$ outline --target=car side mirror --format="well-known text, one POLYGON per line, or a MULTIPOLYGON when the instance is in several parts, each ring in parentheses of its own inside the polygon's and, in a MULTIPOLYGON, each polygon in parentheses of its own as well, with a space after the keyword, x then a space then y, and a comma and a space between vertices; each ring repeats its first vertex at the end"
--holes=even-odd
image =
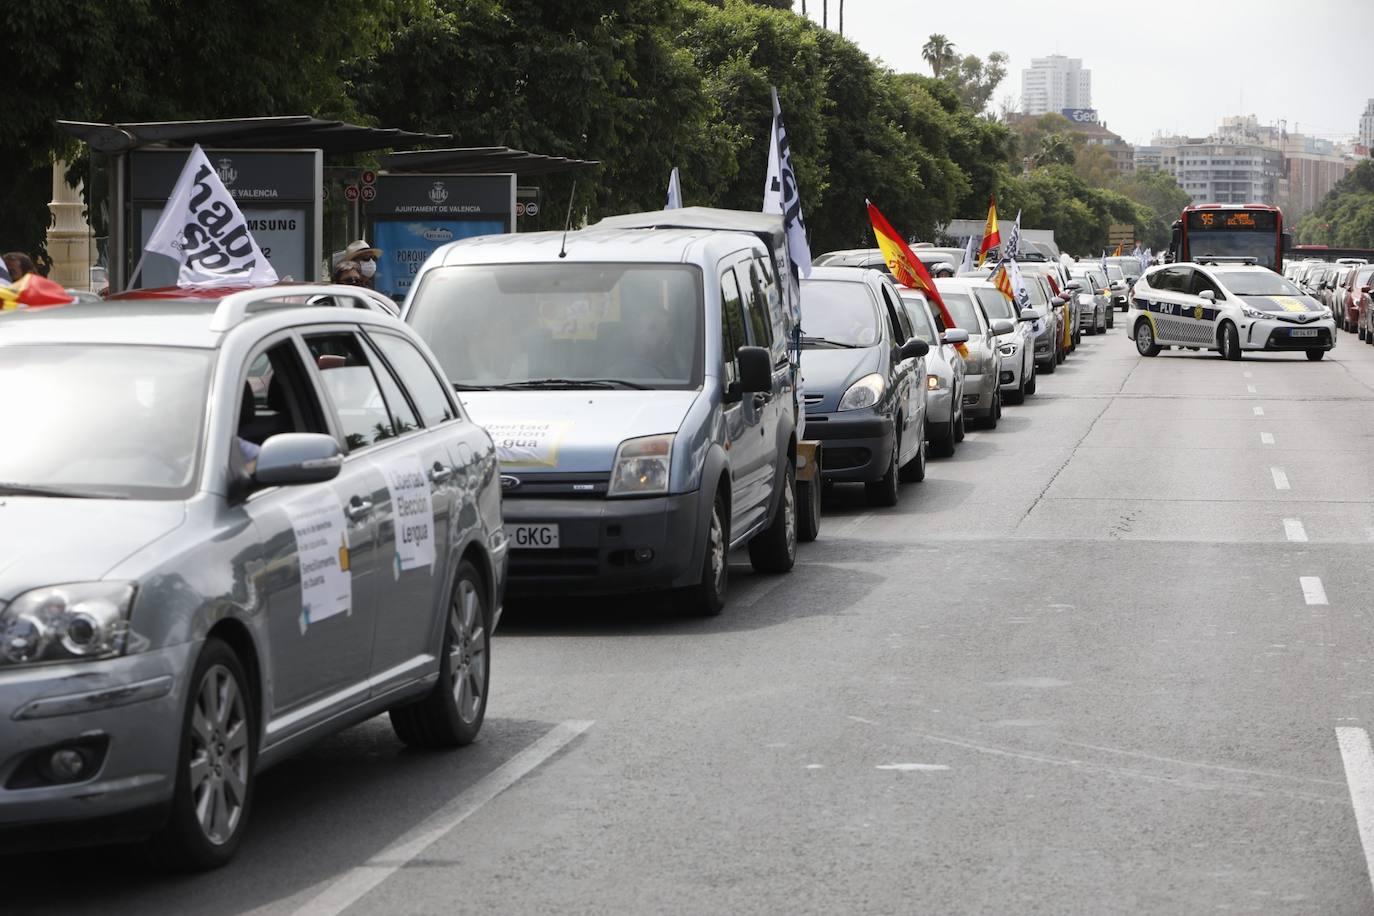
POLYGON ((1064 305, 1068 300, 1062 296, 1056 295, 1052 300, 1052 304, 1056 307, 1064 305))
POLYGON ((918 338, 913 337, 900 347, 898 351, 899 360, 904 361, 908 359, 917 359, 925 356, 929 351, 929 345, 924 341, 918 338))
POLYGON ((969 334, 966 330, 959 328, 952 328, 942 333, 941 338, 942 342, 948 344, 956 344, 967 343, 970 338, 969 334))
POLYGON ((1126 289, 1126 284, 1122 281, 1116 280, 1111 282, 1110 288, 1115 291, 1121 291, 1126 289))
POLYGON ((1066 289, 1077 291, 1083 289, 1083 283, 1078 279, 1071 279, 1065 285, 1066 289))
POLYGON ((284 433, 269 437, 261 447, 252 476, 253 485, 260 487, 317 483, 332 480, 339 474, 343 461, 343 456, 337 441, 332 436, 316 433, 284 433))
POLYGON ((1026 308, 1021 310, 1018 320, 1022 322, 1033 322, 1041 320, 1042 316, 1034 308, 1026 308))
POLYGON ((770 392, 772 388, 772 361, 770 353, 765 347, 745 346, 738 349, 737 354, 739 369, 739 382, 742 392, 770 392))
POLYGON ((1200 298, 1210 302, 1215 302, 1217 297, 1213 290, 1204 290, 1199 293, 1200 298))
POLYGON ((1002 336, 1012 333, 1015 326, 1011 321, 1004 319, 995 319, 990 324, 990 333, 994 336, 1002 336))

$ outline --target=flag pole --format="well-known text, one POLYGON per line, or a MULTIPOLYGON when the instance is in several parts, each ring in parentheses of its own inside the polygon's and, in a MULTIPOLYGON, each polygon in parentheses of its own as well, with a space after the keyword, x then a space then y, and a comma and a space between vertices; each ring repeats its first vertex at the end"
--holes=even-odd
POLYGON ((146 248, 143 249, 140 257, 129 279, 126 284, 126 290, 130 290, 135 288, 135 284, 139 277, 148 252, 146 248))

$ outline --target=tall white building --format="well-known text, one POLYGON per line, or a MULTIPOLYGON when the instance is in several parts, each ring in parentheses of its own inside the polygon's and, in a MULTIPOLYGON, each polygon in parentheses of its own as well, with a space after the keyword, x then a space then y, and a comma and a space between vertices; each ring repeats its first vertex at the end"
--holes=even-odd
POLYGON ((1036 116, 1065 109, 1091 109, 1091 71, 1082 67, 1082 60, 1056 55, 1032 59, 1031 67, 1022 71, 1023 84, 1021 102, 1022 114, 1036 116))
POLYGON ((1374 150, 1374 99, 1370 99, 1360 119, 1359 126, 1359 144, 1367 150, 1374 150))

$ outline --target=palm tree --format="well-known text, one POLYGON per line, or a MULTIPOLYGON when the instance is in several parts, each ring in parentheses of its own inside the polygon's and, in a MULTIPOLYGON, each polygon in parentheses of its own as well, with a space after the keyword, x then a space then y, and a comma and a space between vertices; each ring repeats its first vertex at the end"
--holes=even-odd
POLYGON ((922 57, 930 65, 935 78, 940 78, 943 69, 955 59, 954 46, 945 35, 938 34, 932 34, 922 49, 922 57))

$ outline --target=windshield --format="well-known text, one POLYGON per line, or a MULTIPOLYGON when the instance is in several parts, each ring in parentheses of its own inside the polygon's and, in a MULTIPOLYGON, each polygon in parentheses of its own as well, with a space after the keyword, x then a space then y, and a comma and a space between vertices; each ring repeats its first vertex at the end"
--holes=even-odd
POLYGON ((868 347, 876 345, 880 338, 879 317, 872 293, 866 283, 816 280, 802 282, 801 310, 802 314, 801 332, 803 348, 831 345, 854 347, 868 347))
POLYGON ((1118 265, 1112 264, 1107 264, 1107 275, 1112 280, 1120 280, 1124 279, 1124 274, 1122 270, 1118 265))
POLYGON ((1276 241, 1274 232, 1226 231, 1204 231, 1190 230, 1188 239, 1190 258, 1194 261, 1209 257, 1253 257, 1260 266, 1273 267, 1276 251, 1276 241))
POLYGON ((72 345, 25 345, 0 347, 0 383, 9 394, 0 401, 0 424, 5 444, 0 450, 0 484, 49 488, 60 494, 130 498, 184 498, 190 494, 201 441, 213 352, 186 348, 72 345))
POLYGON ((916 293, 909 294, 904 292, 902 296, 905 308, 913 328, 913 335, 932 346, 936 344, 936 335, 928 313, 924 296, 916 293))
POLYGON ((688 265, 564 263, 554 264, 513 263, 446 267, 428 271, 415 295, 406 319, 433 349, 450 381, 460 388, 526 387, 577 388, 580 383, 601 387, 692 388, 700 386, 703 368, 703 299, 700 271, 688 265))
POLYGON ((987 316, 991 320, 1003 319, 1014 321, 1016 317, 1013 312, 1011 302, 1000 292, 994 288, 978 288, 975 292, 987 316))
POLYGON ((974 304, 968 293, 940 290, 941 296, 958 328, 966 330, 973 336, 982 333, 976 316, 974 304))
POLYGON ((1226 289, 1236 296, 1299 296, 1303 293, 1290 281, 1280 275, 1267 270, 1230 270, 1218 269, 1213 272, 1226 289))

